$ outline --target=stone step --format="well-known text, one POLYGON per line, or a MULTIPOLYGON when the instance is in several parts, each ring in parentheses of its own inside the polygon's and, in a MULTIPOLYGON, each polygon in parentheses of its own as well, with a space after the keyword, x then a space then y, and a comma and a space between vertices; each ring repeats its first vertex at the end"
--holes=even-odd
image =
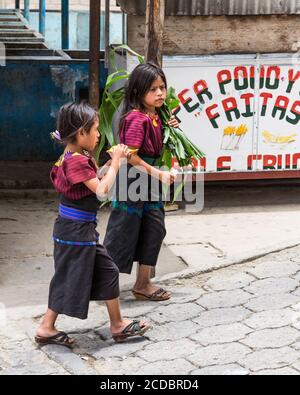
POLYGON ((16 9, 14 8, 1 8, 0 11, 0 13, 17 13, 16 9))
POLYGON ((0 15, 0 22, 21 22, 21 20, 16 16, 10 15, 12 16, 8 15, 0 15))
POLYGON ((13 15, 17 16, 17 12, 15 10, 11 9, 0 9, 0 15, 13 15))
POLYGON ((25 61, 23 60, 30 61, 50 61, 48 62, 55 61, 61 61, 63 57, 59 56, 6 56, 5 60, 8 61, 14 61, 12 62, 21 61, 25 61))
POLYGON ((28 28, 22 23, 18 23, 12 22, 14 23, 6 22, 0 22, 0 30, 3 29, 13 29, 17 30, 22 29, 26 30, 28 28))
POLYGON ((0 29, 0 34, 14 34, 12 33, 20 34, 37 33, 34 29, 0 29))
POLYGON ((0 37, 17 37, 15 38, 22 37, 36 37, 35 32, 33 31, 24 31, 18 30, 20 31, 11 30, 10 32, 10 30, 3 32, 5 31, 0 30, 0 37))
POLYGON ((55 56, 59 56, 59 54, 57 51, 49 49, 30 49, 32 48, 24 49, 18 49, 10 48, 6 50, 6 56, 9 57, 44 57, 55 56))
POLYGON ((47 49, 47 46, 42 42, 6 42, 5 45, 6 49, 27 49, 25 48, 32 49, 47 49))
POLYGON ((0 42, 4 43, 13 42, 21 42, 19 43, 28 42, 34 43, 39 42, 43 42, 45 41, 44 38, 34 37, 17 37, 19 38, 13 37, 5 37, 7 36, 1 37, 0 35, 0 42))

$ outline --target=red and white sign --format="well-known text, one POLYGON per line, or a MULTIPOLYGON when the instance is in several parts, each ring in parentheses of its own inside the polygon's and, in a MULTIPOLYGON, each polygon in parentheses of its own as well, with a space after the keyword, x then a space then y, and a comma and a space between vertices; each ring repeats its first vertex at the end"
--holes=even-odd
POLYGON ((221 56, 208 58, 192 57, 168 58, 164 60, 164 67, 169 85, 175 88, 181 103, 175 114, 181 124, 182 130, 206 153, 206 158, 201 163, 206 173, 214 173, 300 170, 300 67, 291 57, 285 58, 266 56, 256 60, 254 56, 244 57, 239 56, 226 58, 221 56))

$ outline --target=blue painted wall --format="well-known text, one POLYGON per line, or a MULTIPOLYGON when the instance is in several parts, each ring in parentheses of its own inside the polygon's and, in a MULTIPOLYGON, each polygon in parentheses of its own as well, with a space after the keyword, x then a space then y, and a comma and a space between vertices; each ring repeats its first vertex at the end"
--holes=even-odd
MULTIPOLYGON (((0 160, 55 160, 62 149, 51 140, 49 134, 56 129, 56 116, 60 106, 70 101, 79 100, 81 89, 88 89, 88 62, 71 62, 62 64, 31 63, 7 63, 6 67, 0 67, 0 160)), ((102 62, 100 87, 104 88, 105 80, 107 75, 102 62)))
MULTIPOLYGON (((89 49, 89 13, 81 11, 76 12, 71 10, 69 15, 70 43, 70 49, 89 49)), ((46 31, 45 38, 48 45, 54 49, 61 49, 61 13, 57 12, 47 12, 46 17, 46 31)), ((122 13, 111 12, 110 17, 110 44, 118 44, 122 43, 122 13)), ((38 31, 39 20, 37 12, 31 12, 29 22, 32 27, 38 31)), ((104 49, 105 45, 104 40, 104 14, 101 15, 101 49, 104 49)))

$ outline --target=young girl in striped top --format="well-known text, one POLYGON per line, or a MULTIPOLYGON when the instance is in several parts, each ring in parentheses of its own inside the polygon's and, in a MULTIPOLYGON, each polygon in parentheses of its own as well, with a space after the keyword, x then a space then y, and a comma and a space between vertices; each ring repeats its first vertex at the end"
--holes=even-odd
POLYGON ((98 241, 99 235, 96 230, 97 222, 96 216, 100 204, 97 198, 96 193, 103 197, 111 189, 120 166, 121 159, 129 157, 128 148, 121 143, 111 154, 112 160, 111 165, 106 175, 100 181, 97 176, 97 165, 91 154, 99 141, 99 121, 97 112, 84 102, 80 104, 72 103, 62 107, 59 113, 58 122, 58 130, 53 135, 55 139, 66 146, 63 154, 51 171, 51 179, 56 190, 60 195, 59 214, 55 222, 53 234, 54 248, 55 273, 50 285, 48 309, 37 331, 35 339, 38 344, 58 344, 70 347, 75 342, 66 333, 59 331, 55 328, 55 323, 59 314, 63 314, 81 319, 87 319, 90 300, 105 300, 108 310, 112 335, 115 341, 121 341, 131 336, 142 335, 150 328, 145 322, 122 319, 119 303, 119 270, 106 250, 98 241))
MULTIPOLYGON (((143 168, 147 176, 144 185, 148 184, 148 190, 145 197, 136 201, 127 193, 126 199, 121 199, 121 192, 118 199, 113 202, 113 209, 110 217, 104 242, 107 249, 122 273, 131 273, 134 260, 139 263, 137 279, 133 287, 132 292, 137 299, 160 301, 168 300, 171 295, 168 291, 159 287, 151 282, 151 268, 156 266, 157 261, 161 246, 166 233, 164 221, 164 206, 162 201, 161 184, 159 190, 153 191, 154 179, 169 185, 175 181, 174 173, 156 168, 163 149, 163 134, 161 121, 156 110, 163 105, 167 94, 167 84, 165 75, 161 68, 155 64, 150 62, 136 67, 132 73, 127 87, 123 113, 120 126, 120 142, 130 147, 138 150, 138 154, 131 157, 128 167, 126 183, 129 191, 136 179, 132 174, 132 167, 143 168)), ((178 123, 173 116, 170 122, 171 126, 178 127, 178 123)))

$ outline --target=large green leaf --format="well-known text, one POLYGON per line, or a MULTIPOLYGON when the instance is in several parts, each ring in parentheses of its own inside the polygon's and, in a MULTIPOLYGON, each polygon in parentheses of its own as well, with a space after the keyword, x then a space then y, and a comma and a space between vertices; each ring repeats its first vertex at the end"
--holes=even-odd
POLYGON ((173 87, 170 87, 168 90, 168 92, 166 100, 166 104, 170 112, 179 106, 180 102, 180 101, 177 96, 173 87))
MULTIPOLYGON (((124 98, 125 92, 123 87, 114 89, 114 85, 122 81, 126 81, 130 76, 126 70, 118 70, 115 65, 115 59, 116 51, 121 50, 126 51, 132 55, 137 57, 140 63, 144 63, 144 58, 139 54, 126 45, 121 45, 112 50, 110 56, 111 61, 116 71, 110 74, 107 79, 103 95, 102 103, 99 110, 100 120, 100 126, 101 140, 97 152, 96 157, 98 160, 107 139, 109 146, 117 144, 116 138, 113 133, 113 122, 114 116, 118 110, 124 98)), ((190 164, 193 158, 199 159, 204 156, 203 152, 194 144, 187 137, 180 129, 176 129, 168 125, 172 112, 180 103, 180 102, 173 87, 169 87, 165 104, 159 110, 159 115, 163 123, 164 141, 164 148, 161 160, 161 164, 166 166, 170 169, 172 166, 172 158, 176 158, 180 166, 185 166, 190 164)))
POLYGON ((185 184, 185 181, 182 181, 176 189, 174 193, 173 200, 173 204, 177 199, 177 198, 181 192, 185 184))
POLYGON ((127 45, 121 45, 115 48, 114 49, 115 52, 121 49, 122 49, 128 52, 132 55, 137 57, 140 63, 145 63, 144 57, 133 50, 127 45))

